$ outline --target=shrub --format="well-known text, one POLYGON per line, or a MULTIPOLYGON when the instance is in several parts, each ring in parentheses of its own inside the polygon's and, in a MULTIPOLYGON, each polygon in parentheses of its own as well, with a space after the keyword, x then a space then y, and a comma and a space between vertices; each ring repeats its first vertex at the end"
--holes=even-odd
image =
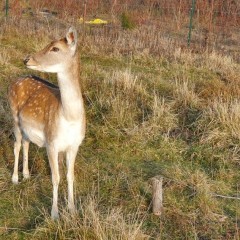
POLYGON ((128 13, 124 12, 121 14, 121 24, 122 28, 126 30, 129 29, 133 29, 135 28, 135 24, 133 20, 128 13))

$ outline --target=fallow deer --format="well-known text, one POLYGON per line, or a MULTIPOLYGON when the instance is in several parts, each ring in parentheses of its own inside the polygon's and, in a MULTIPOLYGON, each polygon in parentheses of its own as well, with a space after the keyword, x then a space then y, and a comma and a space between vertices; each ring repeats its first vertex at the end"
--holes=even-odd
POLYGON ((14 121, 14 132, 15 136, 14 151, 15 160, 12 178, 13 183, 18 183, 18 164, 21 142, 23 146, 23 178, 29 178, 28 157, 29 142, 33 142, 40 147, 46 147, 52 175, 53 193, 53 200, 51 213, 51 217, 56 220, 59 216, 58 211, 58 186, 60 181, 58 159, 59 153, 66 153, 68 192, 68 206, 70 213, 75 211, 73 192, 74 172, 74 164, 76 155, 79 147, 85 136, 85 115, 83 99, 79 83, 79 65, 77 47, 77 33, 75 29, 71 27, 64 38, 52 42, 42 50, 33 55, 26 58, 24 62, 28 68, 44 72, 57 73, 58 83, 58 87, 48 82, 37 77, 31 76, 21 78, 12 83, 9 88, 8 97, 14 121))

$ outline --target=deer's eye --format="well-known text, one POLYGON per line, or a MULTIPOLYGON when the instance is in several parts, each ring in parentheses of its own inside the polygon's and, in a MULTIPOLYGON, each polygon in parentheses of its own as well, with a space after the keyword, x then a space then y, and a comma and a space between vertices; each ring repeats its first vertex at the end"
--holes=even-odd
POLYGON ((56 52, 58 52, 60 49, 56 47, 53 47, 51 50, 51 51, 56 52))

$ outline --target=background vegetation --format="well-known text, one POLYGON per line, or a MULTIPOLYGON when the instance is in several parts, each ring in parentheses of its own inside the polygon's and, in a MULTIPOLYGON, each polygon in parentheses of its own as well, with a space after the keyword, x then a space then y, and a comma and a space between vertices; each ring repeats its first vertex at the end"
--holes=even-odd
MULTIPOLYGON (((132 1, 124 4, 116 1, 107 15, 107 2, 97 1, 100 7, 95 9, 93 4, 81 5, 80 14, 73 7, 74 1, 66 1, 62 7, 56 3, 49 6, 47 1, 32 5, 27 1, 15 1, 11 6, 8 19, 5 19, 3 11, 0 20, 0 203, 0 239, 181 239, 239 239, 239 226, 240 204, 239 200, 240 102, 239 32, 234 29, 239 26, 238 17, 234 15, 238 1, 224 2, 221 8, 212 8, 219 12, 222 8, 237 18, 227 21, 229 15, 221 15, 225 25, 218 26, 214 20, 219 19, 217 14, 207 15, 195 15, 193 38, 190 48, 186 47, 188 15, 186 13, 190 6, 187 0, 177 4, 173 1, 136 2, 132 1), (45 151, 31 144, 30 155, 31 179, 14 186, 10 181, 13 168, 13 137, 11 119, 6 94, 9 83, 21 75, 35 74, 52 82, 57 83, 56 75, 34 72, 25 68, 22 62, 24 56, 39 50, 54 38, 62 37, 69 25, 75 25, 79 33, 79 43, 81 63, 81 83, 87 114, 87 135, 77 157, 75 174, 76 178, 75 191, 78 213, 74 216, 70 216, 66 207, 67 188, 65 162, 61 163, 60 209, 61 215, 59 222, 53 222, 50 218, 52 191, 50 172, 45 151), (151 189, 148 179, 161 174, 164 178, 164 211, 161 217, 153 216, 151 212, 151 189), (83 16, 89 20, 95 17, 100 17, 109 21, 109 25, 101 26, 84 25, 78 19, 83 16), (131 24, 131 29, 123 27, 123 15, 125 23, 131 24), (212 19, 211 24, 203 22, 204 17, 212 19), (167 13, 167 5, 172 3, 167 13)), ((23 169, 20 163, 19 170, 23 169)))

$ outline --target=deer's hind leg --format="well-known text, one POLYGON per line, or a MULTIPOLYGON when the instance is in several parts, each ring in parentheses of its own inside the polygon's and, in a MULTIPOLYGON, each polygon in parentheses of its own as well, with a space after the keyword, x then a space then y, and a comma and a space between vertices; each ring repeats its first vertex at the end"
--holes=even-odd
POLYGON ((20 129, 17 123, 15 123, 14 128, 15 141, 14 144, 14 158, 15 156, 14 165, 14 169, 12 177, 12 182, 15 184, 19 183, 18 182, 18 171, 19 157, 19 153, 21 148, 22 134, 20 129))
POLYGON ((29 141, 23 138, 22 140, 23 148, 23 175, 24 179, 28 179, 30 177, 28 163, 28 155, 29 145, 29 141))

